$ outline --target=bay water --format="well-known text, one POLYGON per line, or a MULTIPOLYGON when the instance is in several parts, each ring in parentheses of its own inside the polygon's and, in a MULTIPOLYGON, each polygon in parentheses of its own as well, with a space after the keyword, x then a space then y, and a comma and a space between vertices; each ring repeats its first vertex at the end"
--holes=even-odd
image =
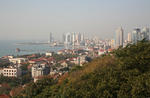
POLYGON ((15 41, 10 40, 4 41, 6 40, 0 40, 0 57, 10 55, 15 55, 13 56, 20 55, 28 54, 39 53, 45 53, 46 51, 50 51, 57 52, 59 50, 64 49, 64 46, 51 46, 47 44, 40 44, 36 45, 38 44, 33 45, 25 44, 19 45, 15 43, 23 43, 28 41, 19 41, 21 40, 17 41, 19 40, 15 41), (23 50, 25 51, 16 52, 16 48, 20 48, 18 49, 23 50))

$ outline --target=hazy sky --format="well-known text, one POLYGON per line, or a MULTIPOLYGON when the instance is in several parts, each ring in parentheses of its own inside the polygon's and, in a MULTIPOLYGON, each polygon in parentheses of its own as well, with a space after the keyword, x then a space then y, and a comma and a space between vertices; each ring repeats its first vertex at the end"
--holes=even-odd
POLYGON ((61 37, 62 33, 67 32, 85 32, 85 34, 94 36, 95 35, 99 36, 101 38, 110 38, 114 36, 116 28, 122 26, 126 33, 131 31, 135 27, 150 27, 150 0, 0 0, 0 39, 3 40, 12 40, 16 39, 19 40, 23 39, 44 40, 48 40, 49 32, 53 32, 56 37, 57 35, 57 39, 61 37))

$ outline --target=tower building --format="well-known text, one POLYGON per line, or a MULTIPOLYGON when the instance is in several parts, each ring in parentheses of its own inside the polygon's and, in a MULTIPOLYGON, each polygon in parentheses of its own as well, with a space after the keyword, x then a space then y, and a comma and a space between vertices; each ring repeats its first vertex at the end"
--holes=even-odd
POLYGON ((116 47, 123 46, 124 39, 124 35, 123 32, 124 34, 122 27, 121 27, 117 29, 116 32, 116 47))

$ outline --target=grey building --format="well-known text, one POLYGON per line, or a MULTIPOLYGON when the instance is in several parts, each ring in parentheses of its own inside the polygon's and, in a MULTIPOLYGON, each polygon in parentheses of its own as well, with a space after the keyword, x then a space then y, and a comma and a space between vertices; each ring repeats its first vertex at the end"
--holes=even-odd
POLYGON ((45 64, 34 64, 32 67, 32 78, 35 78, 40 76, 47 75, 50 73, 50 68, 45 64))
POLYGON ((145 39, 148 40, 149 40, 149 28, 146 28, 146 27, 142 29, 141 34, 141 40, 145 39))
POLYGON ((119 27, 116 31, 116 47, 123 46, 124 38, 124 32, 121 26, 120 29, 119 27))

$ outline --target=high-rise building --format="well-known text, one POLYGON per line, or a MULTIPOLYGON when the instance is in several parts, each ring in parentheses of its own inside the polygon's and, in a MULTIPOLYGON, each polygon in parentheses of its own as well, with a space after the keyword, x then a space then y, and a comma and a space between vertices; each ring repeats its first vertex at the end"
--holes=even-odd
POLYGON ((123 30, 121 26, 120 29, 119 27, 116 31, 116 47, 123 46, 124 38, 123 30))
POLYGON ((132 35, 132 43, 137 43, 137 41, 141 40, 141 30, 138 28, 137 28, 133 30, 132 35))
POLYGON ((63 34, 62 37, 62 41, 64 44, 65 40, 65 34, 63 34))
POLYGON ((62 38, 65 39, 64 43, 70 45, 80 45, 84 43, 84 35, 80 33, 73 32, 71 33, 66 33, 64 37, 62 38))
POLYGON ((65 37, 65 44, 69 44, 67 45, 71 44, 72 40, 71 33, 67 33, 65 37))
POLYGON ((75 33, 73 31, 72 36, 72 45, 75 45, 75 33))
POLYGON ((49 39, 49 43, 52 43, 53 41, 53 37, 51 32, 50 31, 49 39))
POLYGON ((132 43, 137 43, 139 41, 144 39, 149 40, 149 28, 145 28, 147 27, 143 28, 142 30, 138 28, 134 29, 132 33, 132 43))
POLYGON ((146 28, 146 27, 142 29, 141 34, 141 40, 145 39, 148 40, 149 40, 149 28, 146 28))
POLYGON ((85 41, 84 34, 81 34, 81 40, 80 44, 84 46, 85 45, 85 41))
POLYGON ((78 36, 78 41, 80 44, 81 40, 81 33, 79 31, 78 36))
POLYGON ((79 45, 80 43, 80 33, 76 33, 76 45, 79 45))
POLYGON ((129 44, 131 41, 131 33, 128 33, 128 37, 127 40, 129 44))
POLYGON ((85 41, 84 40, 84 34, 81 34, 81 42, 85 41))

